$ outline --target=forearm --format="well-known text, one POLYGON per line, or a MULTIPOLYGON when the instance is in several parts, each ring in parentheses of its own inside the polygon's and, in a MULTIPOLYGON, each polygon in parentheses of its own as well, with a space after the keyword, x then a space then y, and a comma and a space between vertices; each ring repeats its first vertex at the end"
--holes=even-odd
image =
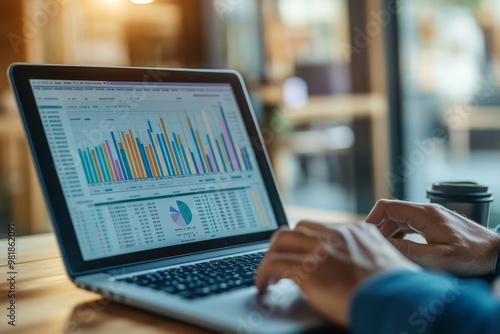
POLYGON ((500 333, 500 300, 494 298, 488 285, 481 281, 460 280, 451 276, 424 271, 399 271, 382 274, 370 279, 359 287, 353 297, 350 312, 350 327, 353 333, 440 333, 444 332, 463 333, 500 333))

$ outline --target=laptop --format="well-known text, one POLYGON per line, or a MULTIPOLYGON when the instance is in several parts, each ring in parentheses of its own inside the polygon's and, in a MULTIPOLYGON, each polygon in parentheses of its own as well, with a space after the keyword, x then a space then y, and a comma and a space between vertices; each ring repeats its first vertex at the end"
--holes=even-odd
POLYGON ((96 292, 112 300, 217 331, 235 333, 297 333, 322 325, 325 321, 309 307, 307 301, 294 283, 286 279, 271 287, 269 293, 259 296, 254 285, 254 274, 267 249, 272 234, 287 222, 256 120, 241 76, 236 71, 14 64, 9 69, 10 82, 15 93, 68 276, 78 287, 96 292))

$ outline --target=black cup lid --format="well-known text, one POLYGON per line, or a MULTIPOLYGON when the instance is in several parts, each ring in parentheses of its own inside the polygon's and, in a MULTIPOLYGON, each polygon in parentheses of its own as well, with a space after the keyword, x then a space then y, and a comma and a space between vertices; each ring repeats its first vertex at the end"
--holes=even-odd
POLYGON ((434 183, 431 189, 427 191, 427 198, 437 198, 453 200, 474 201, 493 201, 492 193, 488 191, 488 186, 469 181, 448 181, 444 182, 434 183))

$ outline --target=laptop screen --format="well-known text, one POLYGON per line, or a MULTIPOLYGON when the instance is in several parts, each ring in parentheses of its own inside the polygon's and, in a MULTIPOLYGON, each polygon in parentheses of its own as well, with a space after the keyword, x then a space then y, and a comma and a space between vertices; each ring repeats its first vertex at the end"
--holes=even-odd
POLYGON ((157 248, 252 233, 274 230, 278 225, 231 85, 223 83, 166 83, 54 80, 29 79, 31 85, 82 255, 85 261, 157 248))

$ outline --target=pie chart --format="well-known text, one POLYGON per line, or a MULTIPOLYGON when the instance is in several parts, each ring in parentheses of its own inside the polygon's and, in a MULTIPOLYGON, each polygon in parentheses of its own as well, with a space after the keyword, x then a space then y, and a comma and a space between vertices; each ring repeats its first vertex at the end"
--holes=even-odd
POLYGON ((192 220, 192 214, 191 210, 187 204, 181 201, 176 201, 177 206, 170 206, 170 215, 175 224, 179 226, 186 226, 190 224, 192 220))

